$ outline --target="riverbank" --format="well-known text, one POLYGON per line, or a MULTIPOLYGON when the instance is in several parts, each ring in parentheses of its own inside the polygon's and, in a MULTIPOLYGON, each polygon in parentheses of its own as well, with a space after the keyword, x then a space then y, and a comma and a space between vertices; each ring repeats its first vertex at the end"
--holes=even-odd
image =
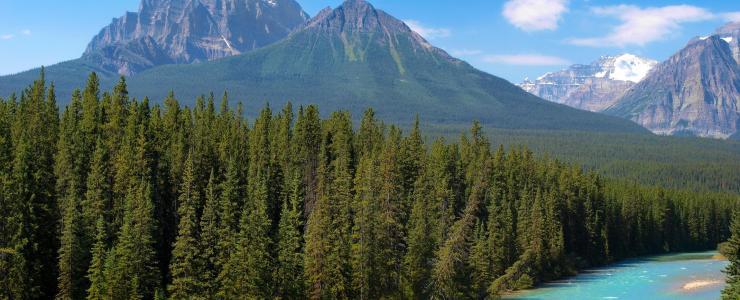
POLYGON ((562 280, 545 284, 537 288, 503 296, 504 299, 625 299, 677 300, 686 299, 718 299, 724 286, 725 275, 721 272, 728 264, 727 260, 717 259, 716 252, 684 253, 646 257, 627 260, 601 268, 585 270, 577 276, 562 280))

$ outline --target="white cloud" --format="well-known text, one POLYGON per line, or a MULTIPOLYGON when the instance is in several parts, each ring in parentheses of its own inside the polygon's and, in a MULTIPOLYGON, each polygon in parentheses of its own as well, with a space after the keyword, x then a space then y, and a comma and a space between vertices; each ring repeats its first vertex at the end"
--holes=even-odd
POLYGON ((740 11, 736 12, 730 12, 721 14, 722 18, 726 21, 731 22, 740 22, 740 11))
POLYGON ((452 50, 451 53, 454 56, 474 56, 479 55, 483 53, 481 50, 469 49, 454 49, 456 50, 452 50))
POLYGON ((14 38, 16 36, 12 34, 5 34, 0 36, 0 39, 5 40, 9 40, 14 38))
POLYGON ((451 30, 446 28, 437 28, 427 27, 422 24, 418 21, 414 20, 403 20, 411 29, 427 39, 445 38, 451 36, 451 30))
POLYGON ((27 35, 27 36, 32 34, 31 30, 29 29, 25 29, 21 31, 21 34, 26 35, 27 35))
POLYGON ((613 46, 622 47, 630 45, 644 46, 649 43, 664 39, 681 28, 682 23, 697 22, 716 18, 711 12, 699 7, 687 5, 680 5, 642 8, 632 5, 619 5, 617 6, 596 7, 591 10, 595 15, 615 17, 622 22, 608 34, 600 37, 571 39, 567 42, 576 45, 598 47, 613 46))
POLYGON ((567 65, 572 64, 567 60, 561 57, 533 54, 515 54, 511 55, 488 55, 483 58, 484 62, 492 63, 527 66, 552 66, 567 65))
POLYGON ((558 23, 562 17, 562 15, 568 11, 568 0, 509 0, 504 5, 502 14, 509 22, 521 30, 528 31, 554 30, 558 28, 558 23))

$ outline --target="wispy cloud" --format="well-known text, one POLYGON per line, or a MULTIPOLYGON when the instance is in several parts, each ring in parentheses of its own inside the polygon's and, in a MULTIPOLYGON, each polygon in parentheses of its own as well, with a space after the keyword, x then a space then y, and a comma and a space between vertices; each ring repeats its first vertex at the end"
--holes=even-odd
POLYGON ((428 27, 424 25, 420 22, 415 20, 403 20, 411 29, 419 34, 425 38, 432 40, 438 38, 445 38, 451 36, 452 33, 450 29, 446 28, 440 28, 428 27))
POLYGON ((711 12, 699 7, 687 5, 675 5, 671 6, 642 8, 634 5, 620 5, 616 6, 596 7, 591 9, 595 15, 613 17, 618 19, 622 22, 606 35, 597 37, 585 38, 574 38, 567 41, 575 45, 598 47, 606 47, 611 46, 622 47, 630 45, 643 46, 650 43, 664 39, 681 28, 681 24, 708 20, 716 18, 711 12))
POLYGON ((32 34, 31 30, 29 29, 25 29, 21 31, 21 34, 24 35, 28 36, 32 34))
POLYGON ((567 60, 560 57, 535 54, 513 54, 509 55, 487 55, 482 60, 488 63, 503 64, 527 66, 554 66, 567 65, 572 64, 567 60))
POLYGON ((521 30, 529 31, 556 30, 563 14, 568 11, 568 0, 509 0, 504 5, 502 14, 509 22, 521 30))
POLYGON ((469 49, 456 49, 449 52, 454 56, 474 56, 479 55, 483 53, 481 50, 469 49))
POLYGON ((740 22, 740 11, 736 12, 730 12, 721 14, 721 16, 725 21, 732 22, 740 22))
POLYGON ((5 40, 9 40, 14 38, 16 36, 12 34, 3 34, 5 35, 0 35, 0 39, 5 40))

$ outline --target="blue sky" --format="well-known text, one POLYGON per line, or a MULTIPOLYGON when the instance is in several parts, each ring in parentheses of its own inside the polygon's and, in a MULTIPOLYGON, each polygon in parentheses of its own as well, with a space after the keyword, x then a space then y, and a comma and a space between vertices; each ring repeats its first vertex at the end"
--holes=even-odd
MULTIPOLYGON (((628 52, 659 60, 667 58, 694 36, 706 35, 729 20, 740 20, 740 1, 652 0, 474 0, 370 0, 374 5, 405 21, 437 46, 483 70, 517 83, 525 77, 536 77, 547 71, 560 69, 572 63, 588 63, 603 55, 611 55, 628 52)), ((92 37, 115 17, 121 16, 126 11, 137 11, 139 0, 0 0, 0 76, 79 57, 92 37)), ((311 16, 326 6, 336 7, 342 0, 297 0, 311 16)))

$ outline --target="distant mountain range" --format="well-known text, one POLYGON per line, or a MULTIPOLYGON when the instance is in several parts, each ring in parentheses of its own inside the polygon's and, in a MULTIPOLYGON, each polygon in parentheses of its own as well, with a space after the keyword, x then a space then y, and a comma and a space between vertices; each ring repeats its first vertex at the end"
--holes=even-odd
POLYGON ((647 74, 658 62, 650 59, 640 57, 630 54, 624 54, 616 56, 608 56, 602 57, 598 60, 587 65, 576 64, 564 70, 547 73, 533 81, 526 79, 523 83, 519 84, 524 90, 547 100, 577 108, 592 111, 599 112, 615 104, 618 99, 632 86, 644 78, 647 74))
POLYGON ((718 138, 738 138, 737 130, 740 125, 740 31, 740 23, 730 23, 717 30, 714 34, 693 39, 682 49, 667 60, 659 64, 652 61, 627 54, 616 57, 606 57, 589 65, 575 65, 566 70, 546 74, 534 81, 526 80, 518 86, 529 92, 551 101, 582 109, 600 112, 632 120, 655 133, 665 135, 683 135, 718 138))
MULTIPOLYGON (((128 78, 130 95, 139 97, 148 96, 155 101, 162 100, 171 88, 183 103, 192 104, 195 98, 203 93, 228 91, 231 99, 246 101, 246 109, 253 112, 268 102, 275 107, 291 100, 295 105, 318 104, 323 111, 348 110, 357 118, 368 107, 374 107, 381 118, 394 123, 410 123, 417 113, 427 123, 440 127, 467 124, 476 119, 491 127, 521 129, 547 129, 647 133, 645 129, 628 120, 579 110, 546 101, 532 95, 505 80, 478 70, 432 45, 401 21, 361 0, 348 0, 335 9, 326 8, 309 20, 298 4, 291 0, 144 0, 139 11, 115 20, 95 37, 82 58, 45 68, 47 79, 55 82, 62 105, 68 100, 72 89, 83 86, 89 71, 99 72, 103 88, 110 88, 120 74, 133 74, 128 78)), ((39 69, 0 78, 0 96, 18 91, 38 76, 39 69)), ((609 76, 634 76, 613 71, 609 76)))
POLYGON ((167 90, 161 87, 172 88, 181 99, 192 99, 204 92, 226 90, 237 99, 247 99, 247 109, 255 110, 267 101, 277 106, 289 100, 296 104, 318 103, 323 111, 346 110, 359 117, 366 108, 371 107, 385 120, 397 123, 410 123, 417 112, 425 122, 436 125, 468 124, 473 120, 479 120, 488 126, 503 128, 560 129, 597 131, 642 132, 642 128, 628 121, 577 110, 545 101, 523 91, 505 80, 483 72, 435 47, 401 21, 361 0, 350 0, 335 9, 326 8, 287 38, 272 45, 241 55, 205 63, 189 65, 172 65, 151 69, 131 78, 128 84, 133 95, 148 95, 156 99, 166 96, 167 90))

